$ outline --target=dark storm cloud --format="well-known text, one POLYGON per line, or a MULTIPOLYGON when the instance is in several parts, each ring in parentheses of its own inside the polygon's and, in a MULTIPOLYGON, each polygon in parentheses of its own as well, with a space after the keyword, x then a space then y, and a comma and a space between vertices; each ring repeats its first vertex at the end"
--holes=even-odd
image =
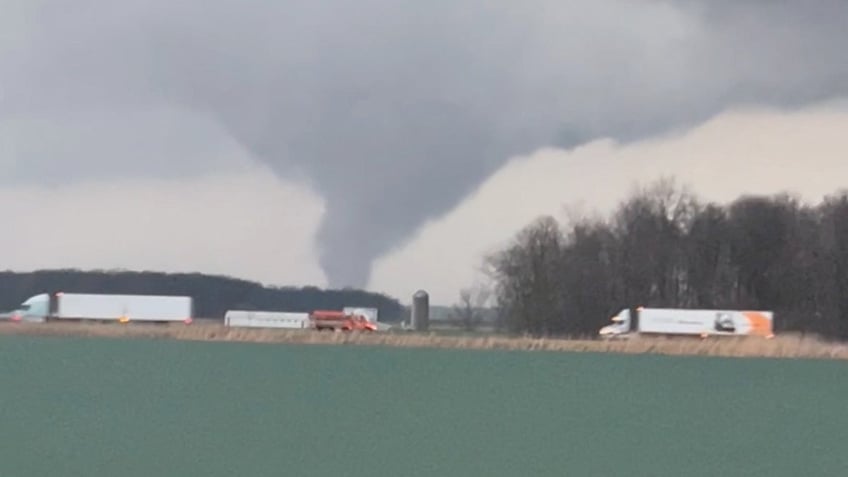
MULTIPOLYGON (((848 2, 643 1, 410 1, 366 0, 249 2, 232 0, 61 2, 6 0, 0 42, 2 124, 16 124, 19 117, 83 117, 91 111, 112 115, 111 124, 122 124, 118 112, 180 107, 213 119, 256 158, 271 165, 282 175, 303 174, 327 200, 327 215, 319 234, 323 264, 333 286, 365 284, 372 260, 409 237, 419 225, 451 208, 511 155, 550 145, 570 146, 602 135, 628 140, 692 124, 733 104, 759 102, 789 107, 846 93, 848 66, 841 51, 848 22, 848 2)), ((103 154, 85 158, 87 166, 120 174, 142 159, 103 154)), ((125 124, 137 134, 145 135, 144 122, 125 124)), ((36 157, 19 157, 15 170, 22 170, 21 161, 47 161, 36 157)), ((54 160, 83 161, 77 154, 54 160)))

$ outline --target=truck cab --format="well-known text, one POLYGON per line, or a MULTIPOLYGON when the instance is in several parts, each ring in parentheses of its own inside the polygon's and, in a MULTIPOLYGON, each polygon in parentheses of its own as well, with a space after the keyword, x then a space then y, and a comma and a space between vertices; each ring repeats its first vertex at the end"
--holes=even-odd
POLYGON ((16 322, 45 322, 50 312, 50 295, 45 293, 31 297, 25 301, 16 309, 8 313, 9 320, 16 322))
POLYGON ((601 328, 599 332, 599 337, 606 339, 619 338, 628 336, 630 331, 631 317, 631 313, 629 309, 624 309, 610 319, 611 323, 601 328))

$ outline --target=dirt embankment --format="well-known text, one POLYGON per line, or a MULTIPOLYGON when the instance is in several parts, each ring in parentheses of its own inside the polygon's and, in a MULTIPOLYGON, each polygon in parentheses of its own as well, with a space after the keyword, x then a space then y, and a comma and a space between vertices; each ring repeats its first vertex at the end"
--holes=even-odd
POLYGON ((827 343, 814 337, 803 337, 799 335, 782 335, 769 340, 762 338, 709 338, 704 340, 680 338, 637 338, 619 341, 488 336, 461 337, 439 335, 435 333, 388 332, 367 333, 323 332, 303 330, 228 328, 218 324, 195 323, 191 325, 175 324, 168 325, 63 323, 0 323, 0 335, 79 336, 84 337, 169 339, 195 341, 216 341, 294 344, 321 344, 472 349, 577 352, 648 353, 655 354, 742 357, 816 358, 821 359, 848 359, 848 345, 827 343))

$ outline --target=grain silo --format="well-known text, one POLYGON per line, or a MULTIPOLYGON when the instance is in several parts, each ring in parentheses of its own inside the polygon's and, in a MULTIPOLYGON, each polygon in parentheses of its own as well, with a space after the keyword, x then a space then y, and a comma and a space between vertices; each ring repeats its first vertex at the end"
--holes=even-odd
POLYGON ((429 296, 427 292, 419 289, 413 296, 411 319, 413 331, 427 331, 429 328, 429 296))

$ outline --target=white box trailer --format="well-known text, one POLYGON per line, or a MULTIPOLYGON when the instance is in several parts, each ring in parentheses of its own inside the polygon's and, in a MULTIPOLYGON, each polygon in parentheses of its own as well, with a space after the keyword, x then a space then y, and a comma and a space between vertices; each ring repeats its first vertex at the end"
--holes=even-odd
POLYGON ((357 307, 345 307, 343 310, 345 313, 364 316, 370 322, 376 325, 378 331, 387 331, 393 329, 392 325, 385 323, 379 321, 379 312, 377 308, 357 307))
POLYGON ((342 309, 345 314, 359 315, 364 316, 367 320, 373 323, 378 323, 378 309, 374 308, 354 307, 346 307, 342 309))
POLYGON ((230 310, 225 313, 225 326, 234 327, 271 328, 302 329, 309 327, 309 313, 284 312, 239 310, 230 310))
POLYGON ((124 323, 137 321, 142 322, 181 322, 189 324, 193 321, 193 299, 187 296, 66 293, 59 292, 54 294, 40 294, 27 299, 13 314, 13 321, 33 321, 37 322, 70 320, 79 321, 118 321, 124 323))
POLYGON ((773 337, 773 311, 745 310, 682 309, 672 308, 648 308, 640 307, 635 309, 624 309, 611 319, 612 323, 600 329, 599 334, 601 338, 624 338, 635 335, 686 335, 703 337, 714 336, 757 336, 769 338, 773 337))

